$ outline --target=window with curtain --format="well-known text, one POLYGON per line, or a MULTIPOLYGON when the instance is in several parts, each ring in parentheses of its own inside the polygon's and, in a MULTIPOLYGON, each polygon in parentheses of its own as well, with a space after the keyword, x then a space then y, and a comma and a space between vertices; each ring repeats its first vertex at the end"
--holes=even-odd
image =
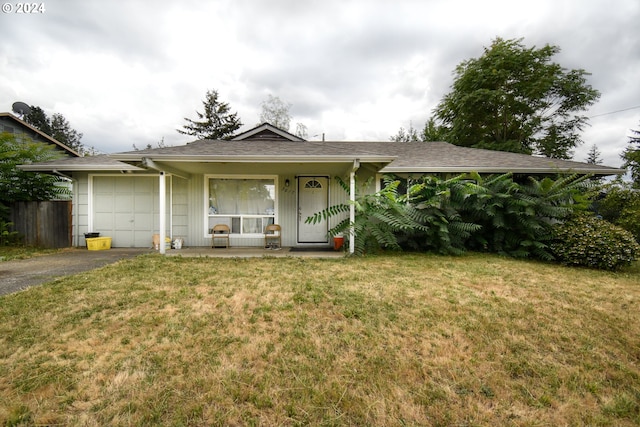
POLYGON ((208 206, 209 230, 216 224, 226 224, 231 228, 231 232, 235 234, 262 234, 265 226, 274 222, 275 212, 275 178, 245 178, 241 179, 231 178, 208 178, 208 206))

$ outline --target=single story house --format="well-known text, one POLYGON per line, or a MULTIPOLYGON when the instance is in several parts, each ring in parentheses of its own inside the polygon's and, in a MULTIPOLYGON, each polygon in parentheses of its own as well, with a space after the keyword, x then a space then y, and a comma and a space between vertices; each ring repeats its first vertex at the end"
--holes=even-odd
POLYGON ((264 245, 263 229, 274 222, 282 226, 282 246, 326 246, 329 242, 327 232, 335 219, 315 224, 306 224, 306 218, 332 205, 354 199, 356 183, 373 182, 378 189, 384 174, 392 173, 406 178, 429 174, 457 174, 465 172, 531 174, 579 173, 606 176, 625 172, 618 168, 511 153, 460 147, 442 142, 409 143, 401 142, 307 141, 266 123, 238 135, 231 140, 199 140, 180 146, 156 148, 97 156, 74 158, 21 166, 25 170, 59 174, 74 180, 73 235, 77 246, 84 244, 80 237, 87 232, 100 232, 102 236, 111 236, 113 247, 151 247, 153 234, 160 234, 160 252, 165 253, 164 237, 185 239, 183 244, 194 247, 211 246, 211 228, 217 224, 226 224, 231 228, 230 245, 242 247, 260 247, 264 245), (334 177, 340 177, 351 185, 347 195, 334 177))

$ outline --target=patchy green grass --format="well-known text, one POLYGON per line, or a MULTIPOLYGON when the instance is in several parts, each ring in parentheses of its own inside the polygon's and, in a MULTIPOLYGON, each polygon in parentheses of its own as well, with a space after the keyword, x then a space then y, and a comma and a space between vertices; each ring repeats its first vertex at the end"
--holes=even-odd
POLYGON ((113 425, 322 425, 535 426, 558 425, 629 426, 640 425, 640 276, 637 269, 616 274, 473 254, 460 257, 405 254, 328 260, 293 258, 230 259, 144 256, 0 298, 0 424, 90 426, 113 425))
POLYGON ((24 259, 30 258, 36 256, 52 254, 60 251, 65 249, 45 249, 33 247, 23 246, 0 246, 0 262, 5 261, 13 260, 24 259))

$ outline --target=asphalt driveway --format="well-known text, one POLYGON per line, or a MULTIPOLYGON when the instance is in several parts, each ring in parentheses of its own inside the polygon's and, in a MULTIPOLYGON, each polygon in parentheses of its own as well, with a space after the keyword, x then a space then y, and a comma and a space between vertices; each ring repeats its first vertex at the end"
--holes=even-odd
POLYGON ((56 254, 39 256, 23 260, 5 261, 0 261, 0 295, 4 295, 55 280, 57 278, 91 270, 116 262, 121 259, 132 258, 142 254, 155 252, 151 249, 139 248, 115 248, 99 251, 90 251, 79 248, 61 252, 56 254))

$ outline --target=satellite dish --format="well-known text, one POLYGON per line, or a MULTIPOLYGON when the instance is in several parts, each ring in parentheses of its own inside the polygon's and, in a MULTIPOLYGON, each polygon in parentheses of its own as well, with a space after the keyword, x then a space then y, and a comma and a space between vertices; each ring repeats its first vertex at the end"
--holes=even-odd
POLYGON ((20 116, 20 118, 24 117, 24 116, 29 114, 31 111, 31 107, 27 104, 23 102, 17 102, 13 103, 12 108, 13 112, 14 112, 20 116))

